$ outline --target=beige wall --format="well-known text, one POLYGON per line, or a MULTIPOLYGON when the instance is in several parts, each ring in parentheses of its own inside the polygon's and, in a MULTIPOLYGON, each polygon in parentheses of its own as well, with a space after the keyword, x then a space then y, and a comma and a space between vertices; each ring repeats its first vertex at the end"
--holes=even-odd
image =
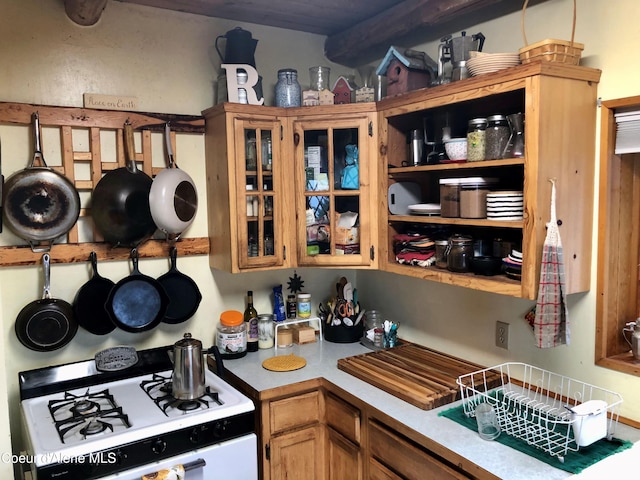
MULTIPOLYGON (((259 41, 256 56, 258 70, 265 80, 266 102, 270 103, 278 68, 296 67, 303 87, 308 81, 308 66, 331 65, 333 76, 352 71, 329 62, 322 56, 324 37, 110 2, 97 26, 82 28, 65 18, 61 0, 0 0, 0 100, 55 105, 82 106, 82 94, 88 92, 137 96, 141 111, 196 114, 211 105, 219 60, 213 48, 215 37, 238 25, 250 30, 259 41)), ((620 392, 626 398, 622 414, 640 421, 640 407, 634 401, 640 392, 640 379, 593 367, 595 293, 576 295, 569 298, 572 324, 572 345, 547 351, 536 350, 529 327, 521 317, 533 303, 379 272, 351 272, 297 269, 316 300, 329 296, 337 278, 344 273, 356 280, 366 307, 392 312, 400 324, 403 337, 490 365, 511 360, 528 362, 620 392), (510 349, 506 351, 492 346, 495 319, 511 323, 510 349)), ((242 309, 245 289, 254 288, 258 312, 271 310, 270 292, 272 285, 286 284, 293 271, 231 275, 209 270, 205 257, 179 258, 179 268, 197 281, 205 297, 196 316, 184 325, 163 325, 153 331, 138 335, 116 331, 106 339, 81 331, 68 347, 52 353, 36 353, 23 348, 16 339, 12 325, 21 307, 41 295, 41 269, 33 267, 0 269, 0 423, 10 424, 13 442, 7 432, 0 436, 0 453, 17 451, 22 444, 18 405, 17 371, 90 358, 100 349, 119 344, 133 344, 140 349, 173 343, 188 329, 205 343, 212 342, 219 312, 228 308, 242 309)), ((639 67, 633 51, 640 35, 635 24, 640 8, 635 0, 579 0, 576 40, 586 44, 583 64, 604 70, 599 92, 604 99, 635 95, 639 67)), ((531 42, 549 37, 567 38, 570 30, 571 0, 553 0, 527 11, 527 33, 531 42)), ((217 206, 204 204, 204 143, 201 136, 178 135, 177 161, 196 181, 202 199, 197 217, 187 236, 206 236, 206 209, 217 206)), ((483 32, 487 38, 485 51, 515 51, 522 45, 519 15, 514 14, 486 24, 467 27, 469 33, 483 32)), ((1 126, 4 177, 25 166, 30 157, 28 128, 1 126)), ((54 265, 52 272, 52 293, 71 302, 78 288, 89 278, 86 265, 54 265)), ((126 262, 106 262, 100 266, 102 274, 116 280, 128 274, 126 262)), ((169 268, 165 260, 143 260, 140 267, 146 274, 158 276, 169 268)), ((45 156, 51 163, 55 157, 52 138, 44 137, 45 156)), ((6 228, 0 236, 1 246, 19 242, 6 228)), ((435 58, 437 43, 418 46, 435 58)), ((0 462, 0 476, 9 477, 12 466, 0 462)))

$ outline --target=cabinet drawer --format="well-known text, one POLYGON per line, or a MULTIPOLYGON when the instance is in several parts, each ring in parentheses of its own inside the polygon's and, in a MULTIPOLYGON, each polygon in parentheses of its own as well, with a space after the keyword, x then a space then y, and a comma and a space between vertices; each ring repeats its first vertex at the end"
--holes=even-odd
POLYGON ((270 402, 269 411, 271 433, 273 434, 293 428, 319 422, 321 405, 320 404, 320 391, 312 392, 283 399, 270 402))
POLYGON ((438 458, 399 434, 375 422, 369 422, 369 443, 370 455, 398 475, 408 480, 422 480, 426 478, 436 478, 440 480, 455 479, 465 479, 470 478, 455 470, 438 458))
POLYGON ((360 410, 330 393, 326 397, 326 418, 327 424, 340 433, 345 437, 355 443, 360 445, 361 417, 360 410))

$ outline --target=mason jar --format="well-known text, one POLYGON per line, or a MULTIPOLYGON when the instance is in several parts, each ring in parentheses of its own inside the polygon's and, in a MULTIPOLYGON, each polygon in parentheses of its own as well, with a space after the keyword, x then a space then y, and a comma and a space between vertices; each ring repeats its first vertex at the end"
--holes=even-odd
POLYGON ((467 161, 472 162, 485 160, 486 149, 485 148, 486 136, 487 120, 484 118, 476 118, 468 121, 467 142, 467 161))
POLYGON ((469 236, 455 234, 449 238, 449 247, 447 257, 447 267, 449 271, 462 273, 470 271, 470 267, 471 259, 474 255, 473 239, 469 236))
POLYGON ((297 107, 301 106, 301 88, 297 78, 297 70, 288 68, 278 70, 278 80, 275 86, 275 106, 280 107, 297 107))

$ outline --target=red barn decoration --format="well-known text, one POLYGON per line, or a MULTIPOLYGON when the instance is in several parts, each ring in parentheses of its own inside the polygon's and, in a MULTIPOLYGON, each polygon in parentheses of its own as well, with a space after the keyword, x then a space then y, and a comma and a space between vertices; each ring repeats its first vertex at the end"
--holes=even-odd
POLYGON ((428 87, 437 77, 437 65, 426 53, 392 46, 388 51, 381 63, 376 70, 376 75, 385 75, 387 78, 387 96, 392 96, 418 89, 428 87))

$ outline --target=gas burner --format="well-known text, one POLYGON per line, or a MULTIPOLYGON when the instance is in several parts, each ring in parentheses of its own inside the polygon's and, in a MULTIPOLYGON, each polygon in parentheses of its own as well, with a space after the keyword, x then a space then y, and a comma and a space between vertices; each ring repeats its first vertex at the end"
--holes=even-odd
POLYGON ((130 425, 127 415, 123 413, 122 408, 118 407, 113 396, 106 389, 96 392, 92 392, 88 389, 84 394, 74 394, 70 392, 65 392, 62 398, 49 400, 48 407, 61 441, 64 444, 67 434, 79 433, 82 439, 108 430, 114 431, 114 422, 129 429, 130 425))
POLYGON ((196 399, 188 400, 183 400, 175 398, 172 393, 172 384, 171 377, 167 377, 154 373, 151 379, 142 381, 140 386, 161 410, 167 416, 169 416, 169 412, 177 410, 186 413, 197 410, 201 410, 210 408, 210 402, 212 401, 223 406, 223 402, 219 399, 219 395, 217 391, 212 391, 209 386, 206 386, 204 395, 196 399))

